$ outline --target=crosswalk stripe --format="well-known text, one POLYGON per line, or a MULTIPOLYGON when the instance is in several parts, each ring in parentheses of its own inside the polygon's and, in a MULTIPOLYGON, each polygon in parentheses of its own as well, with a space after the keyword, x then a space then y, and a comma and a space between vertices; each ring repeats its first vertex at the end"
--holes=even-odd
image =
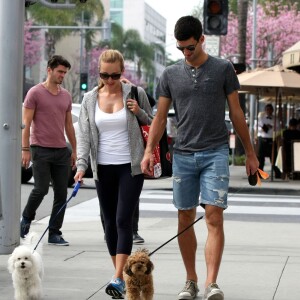
MULTIPOLYGON (((270 215, 289 215, 293 216, 300 215, 300 208, 290 207, 270 207, 238 206, 229 206, 224 213, 227 214, 247 214, 270 215)), ((157 203, 140 203, 140 210, 148 211, 152 211, 169 212, 177 211, 173 204, 157 203)), ((197 212, 204 212, 203 208, 198 207, 197 212)))
MULTIPOLYGON (((286 196, 284 197, 280 196, 254 195, 249 196, 245 194, 246 195, 229 196, 229 205, 224 213, 230 215, 263 215, 286 216, 300 216, 300 207, 293 207, 288 204, 296 203, 300 203, 299 198, 286 196), (270 206, 270 203, 280 203, 286 205, 278 207, 270 206), (245 204, 257 203, 259 205, 234 205, 239 202, 245 204), (262 204, 269 204, 265 206, 262 204)), ((161 191, 161 193, 158 191, 147 191, 142 193, 140 199, 140 211, 149 211, 165 213, 170 212, 177 212, 177 210, 172 203, 172 192, 161 191), (157 203, 158 199, 164 201, 168 200, 168 203, 157 203), (148 202, 152 200, 154 202, 148 202)), ((68 208, 66 211, 64 222, 95 221, 99 221, 100 218, 99 213, 99 202, 97 197, 68 208)), ((49 216, 37 222, 47 224, 49 221, 49 216)), ((197 212, 204 213, 203 207, 198 207, 197 212)))
MULTIPOLYGON (((264 195, 262 198, 261 195, 254 195, 250 196, 246 195, 242 195, 236 196, 229 194, 228 197, 228 201, 233 202, 250 202, 261 203, 259 202, 266 203, 300 203, 300 196, 299 198, 284 196, 285 197, 276 195, 272 196, 268 195, 264 195)), ((146 193, 142 192, 140 198, 140 199, 147 200, 152 200, 156 199, 165 200, 171 200, 172 202, 173 196, 174 195, 170 192, 167 194, 154 194, 146 193)))

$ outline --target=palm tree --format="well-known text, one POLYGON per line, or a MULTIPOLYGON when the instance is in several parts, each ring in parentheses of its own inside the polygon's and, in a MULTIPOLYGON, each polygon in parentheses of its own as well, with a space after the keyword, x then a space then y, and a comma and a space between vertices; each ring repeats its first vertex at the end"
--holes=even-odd
POLYGON ((126 30, 125 32, 120 25, 116 23, 112 23, 112 36, 111 41, 101 41, 99 44, 100 47, 108 47, 119 50, 124 56, 125 60, 131 61, 135 63, 137 68, 136 74, 139 80, 142 78, 142 70, 146 71, 148 77, 153 76, 154 72, 153 62, 154 58, 154 45, 150 45, 143 42, 138 31, 133 29, 126 30))
MULTIPOLYGON (((90 0, 83 5, 78 0, 74 9, 54 9, 46 7, 39 3, 30 6, 26 11, 26 19, 31 18, 37 23, 42 25, 57 26, 69 26, 90 25, 94 19, 98 25, 102 21, 104 13, 104 9, 101 0, 90 0)), ((49 56, 53 53, 53 49, 55 49, 55 45, 61 38, 70 34, 70 29, 49 29, 46 37, 47 41, 48 51, 49 56)), ((95 32, 94 30, 86 30, 85 39, 86 37, 86 47, 92 47, 92 42, 95 32)))

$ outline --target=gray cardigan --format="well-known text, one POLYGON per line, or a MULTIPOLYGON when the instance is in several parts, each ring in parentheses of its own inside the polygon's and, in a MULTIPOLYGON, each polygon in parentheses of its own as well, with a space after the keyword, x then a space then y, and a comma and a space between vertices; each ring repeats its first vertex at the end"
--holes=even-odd
MULTIPOLYGON (((76 161, 77 171, 83 171, 85 172, 88 166, 88 157, 91 156, 91 166, 93 173, 93 177, 95 180, 99 180, 97 173, 97 161, 99 137, 99 133, 95 123, 95 110, 98 97, 98 87, 96 87, 84 95, 79 115, 78 126, 78 131, 76 132, 77 142, 77 163, 76 161)), ((131 164, 132 176, 137 175, 142 173, 140 165, 144 152, 144 144, 137 118, 142 125, 150 125, 152 121, 152 112, 146 93, 142 88, 138 87, 139 103, 140 108, 139 113, 135 116, 127 107, 126 103, 127 99, 131 98, 131 85, 129 84, 122 83, 122 89, 124 106, 126 109, 129 144, 131 159, 131 164)))

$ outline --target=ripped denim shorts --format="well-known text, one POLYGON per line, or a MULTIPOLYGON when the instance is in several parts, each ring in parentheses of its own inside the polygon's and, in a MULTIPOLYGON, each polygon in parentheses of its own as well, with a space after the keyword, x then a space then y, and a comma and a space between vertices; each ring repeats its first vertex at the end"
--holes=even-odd
POLYGON ((226 209, 227 207, 227 199, 229 183, 229 150, 227 144, 214 149, 207 150, 189 154, 174 153, 173 158, 173 205, 179 210, 188 210, 196 207, 200 205, 204 207, 206 204, 220 207, 226 209), (201 199, 199 197, 201 193, 201 199))

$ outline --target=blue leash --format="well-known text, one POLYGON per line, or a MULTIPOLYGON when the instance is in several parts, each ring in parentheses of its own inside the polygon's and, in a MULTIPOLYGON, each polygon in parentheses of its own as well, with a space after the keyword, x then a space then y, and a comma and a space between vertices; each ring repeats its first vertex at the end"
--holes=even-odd
MULTIPOLYGON (((52 221, 52 223, 59 214, 62 210, 68 203, 73 197, 75 197, 80 187, 80 183, 82 182, 78 181, 74 187, 73 191, 70 197, 69 198, 63 205, 59 210, 55 216, 54 217, 52 221)), ((48 225, 48 226, 37 243, 37 244, 33 250, 34 251, 36 250, 39 244, 49 228, 51 224, 48 225)))

